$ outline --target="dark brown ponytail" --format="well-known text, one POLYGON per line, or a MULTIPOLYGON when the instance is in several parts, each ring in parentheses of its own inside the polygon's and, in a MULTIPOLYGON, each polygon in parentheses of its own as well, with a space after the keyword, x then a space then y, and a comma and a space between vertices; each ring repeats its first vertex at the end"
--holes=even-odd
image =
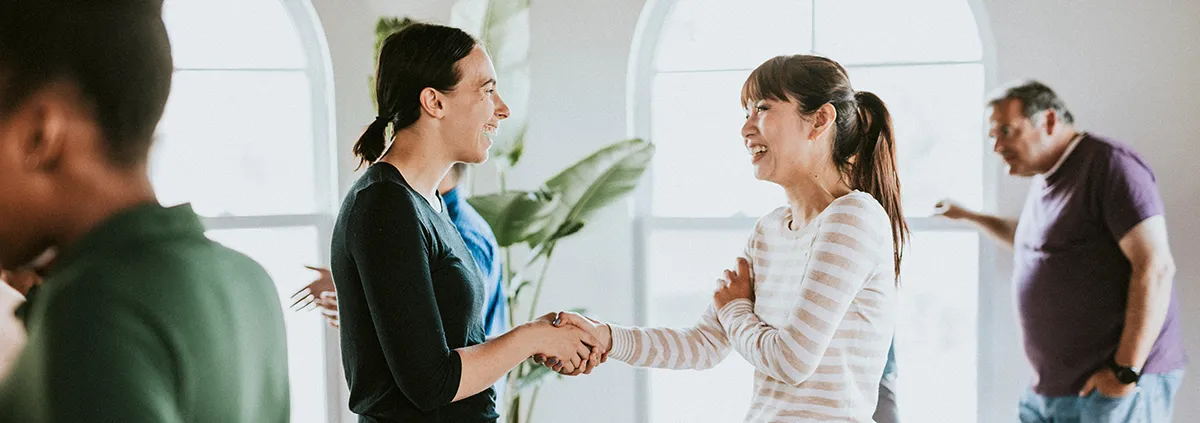
POLYGON ((395 133, 417 122, 421 114, 420 94, 426 87, 445 92, 453 90, 462 77, 456 63, 470 54, 478 43, 472 36, 457 28, 421 23, 413 23, 387 37, 380 48, 378 66, 375 79, 375 90, 377 102, 377 117, 366 129, 354 146, 353 151, 360 160, 360 166, 379 160, 387 146, 386 131, 389 123, 395 133))
POLYGON ((845 156, 848 165, 842 166, 844 174, 848 174, 850 185, 871 195, 881 204, 888 214, 892 227, 895 268, 898 277, 903 251, 909 232, 903 213, 900 195, 900 182, 897 172, 894 135, 890 115, 883 101, 873 93, 862 91, 853 94, 857 104, 856 115, 858 132, 850 135, 854 139, 847 139, 844 144, 847 148, 853 145, 852 160, 845 156))
POLYGON ((876 199, 886 211, 891 223, 894 252, 895 274, 899 275, 904 246, 908 238, 909 232, 902 210, 899 178, 896 172, 894 129, 888 111, 880 97, 868 92, 857 92, 852 88, 846 70, 834 60, 809 54, 773 57, 754 70, 743 87, 742 97, 743 107, 753 100, 797 101, 801 114, 810 115, 828 103, 836 109, 836 135, 831 149, 834 163, 852 188, 866 192, 876 199))

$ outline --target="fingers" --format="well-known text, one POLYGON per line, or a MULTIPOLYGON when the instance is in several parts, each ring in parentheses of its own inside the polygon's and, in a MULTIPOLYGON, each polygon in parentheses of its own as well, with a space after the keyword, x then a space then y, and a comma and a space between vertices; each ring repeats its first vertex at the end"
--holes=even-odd
POLYGON ((731 284, 739 280, 737 273, 736 275, 733 271, 726 269, 728 270, 724 270, 724 279, 728 281, 731 284))
POLYGON ((565 324, 569 324, 586 330, 591 329, 595 326, 591 320, 577 313, 571 312, 559 312, 558 315, 561 322, 565 324))
POLYGON ((749 280, 750 278, 750 265, 747 259, 743 257, 739 257, 737 260, 738 275, 749 280))
POLYGON ((1096 381, 1096 377, 1094 376, 1089 378, 1082 389, 1079 394, 1080 397, 1085 397, 1089 395, 1097 386, 1096 381))
POLYGON ((298 311, 303 310, 310 305, 314 303, 317 299, 311 295, 307 295, 296 300, 290 307, 291 308, 298 311), (303 302, 304 304, 297 306, 303 302))
POLYGON ((535 354, 533 357, 534 364, 535 363, 540 365, 545 363, 546 361, 546 357, 542 354, 535 354))
POLYGON ((311 293, 308 286, 304 286, 290 296, 290 298, 297 298, 297 296, 304 296, 311 295, 311 293))
POLYGON ((338 305, 336 292, 323 292, 320 297, 319 304, 322 308, 336 312, 338 311, 338 305))
MULTIPOLYGON (((588 347, 595 347, 601 345, 598 339, 589 330, 585 330, 577 327, 572 328, 573 331, 575 331, 573 335, 577 336, 580 342, 588 347)), ((585 357, 589 354, 585 354, 584 357, 585 357)))

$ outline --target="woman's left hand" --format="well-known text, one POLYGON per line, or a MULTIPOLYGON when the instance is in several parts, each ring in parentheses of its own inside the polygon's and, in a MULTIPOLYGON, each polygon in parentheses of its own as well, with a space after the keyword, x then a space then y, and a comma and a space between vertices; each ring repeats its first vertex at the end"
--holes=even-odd
POLYGON ((718 310, 722 308, 729 303, 737 299, 747 299, 753 302, 755 300, 754 291, 754 283, 751 277, 750 263, 744 258, 740 256, 737 260, 737 271, 725 270, 723 278, 719 279, 719 285, 713 296, 714 302, 718 310))

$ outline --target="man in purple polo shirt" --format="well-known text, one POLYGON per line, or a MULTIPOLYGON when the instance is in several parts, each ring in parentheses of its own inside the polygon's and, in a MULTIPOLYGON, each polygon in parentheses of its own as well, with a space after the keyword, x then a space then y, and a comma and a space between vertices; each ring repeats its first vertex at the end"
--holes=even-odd
POLYGON ((1168 243, 1163 206, 1152 171, 1139 155, 1122 143, 1075 129, 1072 114, 1050 88, 1033 80, 1008 86, 991 99, 990 132, 995 152, 1003 158, 1011 175, 1033 178, 1021 217, 1016 220, 969 211, 948 200, 938 204, 941 216, 968 221, 1013 250, 1015 286, 1026 354, 1036 373, 1035 382, 1020 403, 1020 422, 1169 422, 1186 361, 1181 334, 1178 299, 1173 289, 1174 264, 1168 243))

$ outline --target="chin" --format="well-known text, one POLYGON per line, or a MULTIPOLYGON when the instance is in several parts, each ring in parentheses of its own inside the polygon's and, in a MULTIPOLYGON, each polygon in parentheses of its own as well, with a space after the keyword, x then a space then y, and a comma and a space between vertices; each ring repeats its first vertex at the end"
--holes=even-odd
POLYGON ((770 179, 770 175, 765 170, 755 166, 753 173, 754 178, 761 181, 774 182, 770 179))
POLYGON ((479 164, 483 163, 487 161, 489 157, 489 150, 485 149, 484 150, 472 152, 469 156, 460 161, 471 164, 479 164))

